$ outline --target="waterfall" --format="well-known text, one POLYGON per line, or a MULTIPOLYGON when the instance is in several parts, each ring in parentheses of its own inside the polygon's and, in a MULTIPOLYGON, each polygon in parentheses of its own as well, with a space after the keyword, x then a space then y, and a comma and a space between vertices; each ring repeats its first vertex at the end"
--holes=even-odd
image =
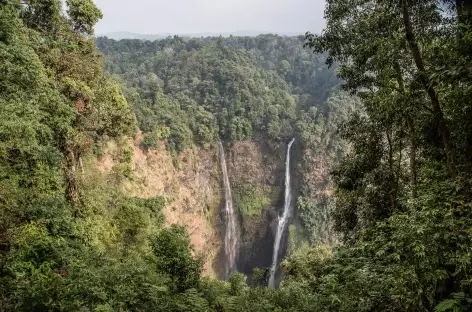
POLYGON ((274 243, 273 257, 272 264, 270 270, 270 275, 268 285, 271 289, 275 287, 275 274, 277 270, 277 263, 279 250, 282 237, 284 231, 287 225, 288 220, 291 214, 291 201, 292 193, 291 195, 290 174, 290 151, 291 147, 295 140, 295 138, 293 138, 288 145, 285 166, 285 193, 284 208, 283 213, 281 218, 279 215, 277 230, 274 243))
POLYGON ((224 240, 224 246, 226 258, 228 262, 227 277, 231 271, 236 270, 236 257, 238 242, 238 232, 237 223, 234 210, 230 184, 228 176, 226 163, 223 144, 219 141, 221 167, 223 178, 224 195, 225 203, 224 209, 225 227, 226 225, 224 240))

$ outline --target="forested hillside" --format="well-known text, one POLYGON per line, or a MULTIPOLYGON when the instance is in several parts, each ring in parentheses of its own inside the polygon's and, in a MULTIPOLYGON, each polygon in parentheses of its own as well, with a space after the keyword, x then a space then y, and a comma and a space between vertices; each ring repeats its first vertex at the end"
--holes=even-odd
MULTIPOLYGON (((137 151, 128 143, 140 130, 145 134, 139 145, 145 154, 152 150, 155 156, 159 146, 164 143, 176 166, 194 145, 211 151, 220 139, 229 147, 241 143, 232 150, 244 159, 246 151, 255 150, 249 141, 264 142, 264 152, 273 153, 272 159, 261 158, 261 164, 283 163, 285 144, 292 136, 300 140, 300 150, 307 150, 311 139, 332 147, 333 158, 339 156, 343 149, 329 143, 337 116, 330 117, 332 112, 349 110, 352 106, 335 88, 340 82, 318 57, 302 47, 303 39, 275 37, 187 40, 178 37, 153 43, 136 41, 110 42, 99 38, 98 43, 105 53, 115 51, 122 60, 106 57, 103 65, 93 37, 93 25, 103 16, 91 1, 57 1, 43 0, 33 2, 5 1, 0 8, 2 69, 1 84, 1 215, 0 310, 5 311, 97 310, 147 310, 178 311, 218 309, 239 309, 235 301, 246 289, 243 275, 231 275, 229 283, 202 279, 203 259, 193 248, 185 228, 165 223, 163 211, 168 205, 176 209, 172 198, 157 196, 133 197, 129 187, 137 184, 142 174, 135 171, 137 151), (111 77, 103 73, 102 67, 120 77, 111 77), (147 50, 139 45, 158 46, 147 50), (280 50, 276 57, 270 53, 280 50)), ((243 217, 255 220, 253 230, 264 220, 261 215, 267 204, 278 205, 281 180, 277 175, 282 167, 266 174, 275 191, 267 189, 255 181, 247 188, 246 178, 254 176, 253 172, 244 172, 235 188, 235 197, 241 205, 243 217)), ((250 162, 231 161, 231 171, 241 172, 237 167, 259 169, 263 167, 250 162)))
POLYGON ((294 136, 297 130, 295 126, 300 110, 307 110, 315 106, 323 107, 330 93, 340 82, 335 76, 335 71, 324 66, 322 57, 313 55, 303 47, 303 38, 282 37, 274 35, 264 35, 256 37, 207 38, 195 39, 176 37, 158 41, 123 40, 117 41, 98 37, 97 46, 105 55, 105 68, 108 72, 119 75, 129 88, 128 98, 137 112, 141 129, 146 132, 153 132, 152 125, 162 124, 170 126, 170 142, 177 151, 182 150, 192 141, 199 144, 212 142, 217 138, 230 142, 251 139, 258 135, 264 135, 276 145, 294 136), (161 104, 163 93, 175 104, 161 104))
MULTIPOLYGON (((285 145, 295 137, 297 144, 294 166, 296 173, 296 190, 299 212, 297 216, 302 226, 297 226, 292 245, 298 245, 302 242, 316 241, 335 245, 336 239, 328 214, 328 200, 330 192, 329 173, 333 164, 346 151, 346 146, 338 136, 336 128, 357 106, 357 100, 340 91, 338 87, 342 82, 336 77, 336 70, 325 65, 323 56, 303 47, 303 37, 285 37, 274 35, 261 35, 256 37, 183 38, 175 36, 164 40, 154 41, 97 39, 97 46, 104 54, 105 69, 123 81, 126 97, 136 113, 146 146, 151 149, 160 140, 166 139, 169 152, 176 155, 194 144, 212 149, 218 140, 223 141, 230 151, 230 179, 233 186, 235 204, 241 217, 243 243, 239 251, 239 269, 249 275, 254 268, 266 268, 270 266, 275 221, 282 202, 285 145)), ((288 246, 284 242, 283 255, 288 246)))
POLYGON ((322 34, 300 37, 262 36, 194 39, 176 37, 155 41, 94 39, 94 26, 103 15, 92 0, 0 0, 0 311, 410 311, 470 311, 472 307, 472 186, 472 5, 466 0, 404 0, 398 1, 326 0, 326 25, 322 34), (210 229, 218 232, 219 208, 213 201, 223 199, 218 188, 219 173, 217 145, 221 139, 228 153, 228 171, 242 234, 238 267, 225 281, 201 276, 208 257, 194 248, 191 241, 194 231, 184 222, 207 220, 210 229), (296 210, 284 243, 283 275, 279 289, 266 288, 273 232, 282 213, 284 179, 292 173, 296 210), (287 142, 295 138, 292 166, 285 167, 287 142), (176 220, 166 220, 169 210, 176 220))

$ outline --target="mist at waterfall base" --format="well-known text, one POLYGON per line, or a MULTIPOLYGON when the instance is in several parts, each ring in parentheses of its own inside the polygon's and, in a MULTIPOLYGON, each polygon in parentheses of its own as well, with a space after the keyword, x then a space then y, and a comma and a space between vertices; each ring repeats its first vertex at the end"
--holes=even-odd
POLYGON ((235 214, 233 202, 227 168, 223 144, 219 142, 221 168, 223 180, 224 203, 224 209, 223 213, 225 226, 224 235, 224 245, 225 257, 227 262, 226 266, 225 279, 228 279, 230 272, 237 270, 236 265, 238 248, 239 236, 237 217, 235 214))
POLYGON ((290 181, 290 151, 295 139, 292 139, 288 145, 287 150, 286 160, 285 167, 285 191, 284 208, 283 213, 281 217, 279 217, 278 223, 277 230, 274 242, 273 257, 272 264, 270 270, 270 274, 269 278, 268 287, 273 288, 275 287, 275 274, 278 268, 278 259, 279 251, 283 233, 287 227, 289 219, 292 213, 291 205, 292 193, 290 181))

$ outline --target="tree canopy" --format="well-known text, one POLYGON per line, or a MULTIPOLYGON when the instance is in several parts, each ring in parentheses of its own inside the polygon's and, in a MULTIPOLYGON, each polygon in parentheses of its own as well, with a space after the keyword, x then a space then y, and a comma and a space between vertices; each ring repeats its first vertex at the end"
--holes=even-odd
POLYGON ((203 38, 197 39, 175 37, 156 41, 94 39, 94 24, 103 16, 91 0, 0 1, 0 311, 469 311, 472 307, 472 214, 472 112, 470 102, 472 94, 472 7, 468 1, 398 0, 326 0, 326 28, 319 36, 308 33, 304 38, 263 35, 256 37, 203 38), (263 270, 256 270, 251 287, 243 274, 233 273, 227 282, 202 278, 202 258, 193 248, 185 228, 164 225, 164 197, 138 198, 126 196, 119 186, 130 174, 130 150, 119 141, 136 134, 138 128, 144 132, 143 148, 153 148, 165 140, 170 151, 178 154, 194 143, 208 149, 217 141, 265 140, 275 149, 294 136, 300 141, 302 175, 297 207, 309 242, 293 247, 283 263, 284 277, 279 290, 265 288, 263 270), (117 140, 121 154, 115 176, 105 176, 90 168, 101 144, 111 139, 117 140), (333 197, 326 190, 327 181, 318 181, 317 162, 337 163, 332 173, 333 197))

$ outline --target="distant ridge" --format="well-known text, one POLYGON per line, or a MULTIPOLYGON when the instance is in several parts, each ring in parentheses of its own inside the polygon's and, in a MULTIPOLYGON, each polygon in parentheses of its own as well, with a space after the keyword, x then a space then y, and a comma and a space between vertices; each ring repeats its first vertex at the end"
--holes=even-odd
POLYGON ((221 33, 213 32, 191 33, 169 33, 147 34, 142 34, 123 31, 115 32, 103 33, 97 34, 97 37, 107 37, 111 39, 119 40, 124 39, 128 39, 151 40, 149 41, 168 38, 166 37, 177 35, 183 37, 191 37, 195 38, 206 37, 217 37, 219 36, 228 37, 232 35, 235 36, 248 36, 252 37, 257 36, 263 34, 276 34, 282 36, 295 36, 304 35, 304 32, 279 33, 267 31, 244 30, 244 31, 227 32, 221 33))

